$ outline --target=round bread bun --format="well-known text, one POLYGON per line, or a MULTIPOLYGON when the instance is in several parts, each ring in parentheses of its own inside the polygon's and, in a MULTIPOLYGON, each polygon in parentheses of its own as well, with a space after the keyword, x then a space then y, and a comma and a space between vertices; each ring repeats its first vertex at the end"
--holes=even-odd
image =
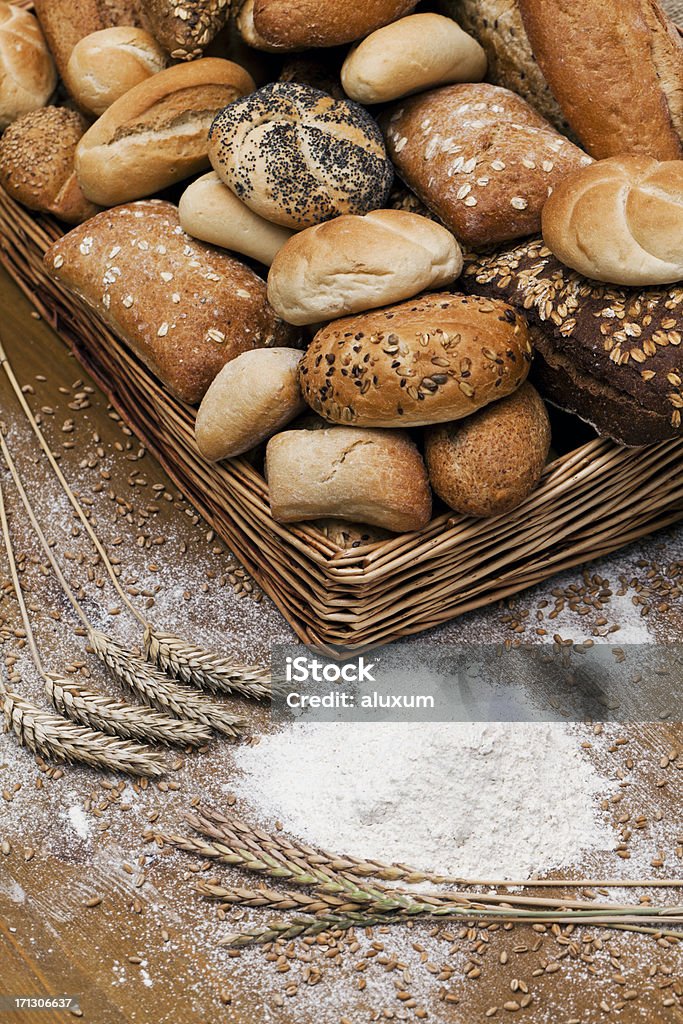
POLYGON ((278 251, 292 235, 291 231, 263 219, 253 212, 226 186, 214 172, 209 172, 196 180, 185 190, 179 204, 180 221, 184 230, 193 237, 247 256, 269 266, 278 251))
POLYGON ((674 283, 683 279, 683 161, 659 161, 641 156, 622 156, 601 161, 572 174, 561 182, 545 204, 542 215, 542 227, 545 244, 559 260, 585 276, 603 282, 637 287, 674 283))
POLYGON ((341 79, 346 94, 352 99, 364 104, 382 103, 439 86, 456 82, 480 82, 486 74, 487 60, 485 52, 478 42, 466 33, 451 18, 428 12, 410 15, 375 31, 356 46, 345 60, 341 72, 341 79))
POLYGON ((516 390, 528 376, 531 360, 531 341, 526 321, 505 302, 437 292, 391 307, 335 321, 318 332, 300 365, 300 382, 304 398, 314 410, 329 421, 368 427, 418 426, 460 419, 516 390))
POLYGON ((57 73, 37 19, 30 13, 6 2, 0 2, 0 132, 20 116, 42 107, 48 102, 57 85, 57 73))
POLYGON ((451 508, 466 515, 488 517, 506 513, 517 507, 537 487, 550 450, 551 432, 547 410, 539 394, 528 381, 513 394, 488 406, 462 422, 445 424, 426 431, 425 454, 431 483, 434 490, 451 508))
POLYGON ((337 100, 312 87, 292 82, 277 82, 264 87, 228 105, 214 120, 209 135, 209 156, 215 172, 244 203, 260 216, 282 226, 298 230, 346 213, 362 214, 383 206, 389 195, 393 174, 378 125, 364 109, 351 101, 337 100))
POLYGON ((50 106, 25 114, 10 125, 0 139, 0 183, 11 197, 30 209, 50 214, 70 224, 78 224, 97 214, 99 208, 85 198, 78 183, 74 168, 76 148, 87 126, 82 117, 76 112, 66 108, 50 106))
POLYGON ((165 68, 167 64, 167 55, 152 36, 144 30, 132 27, 113 27, 91 33, 77 43, 69 59, 65 79, 69 91, 80 107, 88 113, 99 116, 127 91, 165 68))
POLYGON ((254 0, 253 9, 254 28, 260 37, 270 43, 292 50, 336 46, 345 44, 361 38, 383 25, 407 14, 416 6, 416 0, 295 0, 254 0))
POLYGON ((211 384, 200 405, 195 424, 195 436, 198 449, 207 461, 215 462, 243 454, 277 432, 303 411, 305 405, 298 385, 297 370, 302 354, 300 350, 289 348, 266 348, 247 351, 226 364, 211 384))
POLYGON ((275 435, 268 443, 265 463, 272 516, 278 522, 297 522, 330 517, 368 524, 396 532, 419 530, 429 523, 431 516, 431 494, 423 460, 415 444, 405 431, 368 430, 346 427, 330 427, 322 430, 291 430, 275 435))
POLYGON ((268 295, 270 303, 282 318, 296 325, 311 324, 401 301, 425 290, 451 284, 460 274, 463 264, 462 254, 454 237, 448 230, 431 220, 412 213, 395 210, 378 210, 362 216, 345 215, 295 234, 280 250, 274 260, 268 278, 268 295))

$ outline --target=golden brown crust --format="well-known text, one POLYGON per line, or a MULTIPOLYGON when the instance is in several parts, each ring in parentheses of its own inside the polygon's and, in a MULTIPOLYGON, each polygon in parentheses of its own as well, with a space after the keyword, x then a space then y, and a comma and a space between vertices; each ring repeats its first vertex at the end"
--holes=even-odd
POLYGON ((551 440, 550 423, 545 405, 534 387, 528 381, 517 392, 487 407, 461 423, 436 427, 426 433, 425 453, 431 485, 436 493, 453 509, 467 515, 486 517, 507 513, 518 506, 537 486, 547 459, 551 440))
POLYGON ((293 331, 276 318, 265 299, 265 283, 247 267, 229 256, 189 237, 180 228, 177 208, 169 203, 153 200, 129 204, 103 213, 56 242, 45 254, 45 268, 54 278, 85 301, 181 400, 191 403, 199 401, 216 375, 229 360, 251 348, 294 344, 293 331))
POLYGON ((81 40, 75 46, 68 63, 65 81, 70 92, 81 109, 94 116, 99 116, 127 91, 166 67, 168 57, 151 35, 144 29, 124 26, 100 30, 81 40))
POLYGON ((662 160, 680 159, 683 155, 681 136, 683 129, 683 41, 657 0, 623 0, 618 5, 611 0, 560 0, 552 4, 544 0, 519 0, 525 28, 540 67, 572 128, 588 152, 597 158, 626 154, 642 154, 662 160))
POLYGON ((4 130, 12 121, 26 113, 44 106, 49 100, 57 84, 56 70, 37 20, 31 13, 4 2, 0 2, 0 131, 4 130))
POLYGON ((377 311, 338 320, 319 331, 300 365, 300 382, 305 399, 314 410, 332 422, 372 427, 416 426, 459 419, 514 391, 527 377, 531 360, 531 346, 525 321, 506 303, 469 296, 438 293, 377 311))
POLYGON ((378 28, 411 12, 416 5, 416 0, 313 0, 254 0, 253 22, 256 32, 267 42, 293 50, 341 45, 363 37, 378 28))
POLYGON ((71 53, 77 42, 93 32, 106 28, 121 26, 141 26, 140 8, 144 6, 143 0, 35 0, 35 10, 60 74, 64 78, 71 53))

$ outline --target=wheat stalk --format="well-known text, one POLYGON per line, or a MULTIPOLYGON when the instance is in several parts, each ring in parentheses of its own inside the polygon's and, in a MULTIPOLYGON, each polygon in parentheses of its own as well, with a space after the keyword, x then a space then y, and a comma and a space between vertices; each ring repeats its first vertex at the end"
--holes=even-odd
POLYGON ((183 747, 203 745, 211 741, 211 731, 199 722, 178 719, 149 708, 137 706, 113 699, 106 695, 54 674, 50 673, 45 678, 45 690, 48 697, 57 710, 73 721, 108 734, 130 739, 154 742, 183 747))
POLYGON ((235 740, 246 726, 244 719, 229 713, 224 706, 200 693, 173 682, 161 671, 142 658, 134 655, 119 642, 90 627, 87 635, 94 651, 100 659, 124 685, 139 695, 144 702, 151 706, 176 717, 196 721, 235 740))
POLYGON ((261 701, 271 699, 272 691, 270 672, 256 666, 243 666, 198 646, 189 643, 171 634, 158 631, 148 624, 144 636, 145 652, 148 659, 164 671, 185 683, 210 691, 238 695, 261 701))
POLYGON ((3 693, 4 716, 7 727, 13 731, 21 744, 35 753, 39 753, 61 762, 79 763, 137 776, 160 777, 164 772, 164 764, 146 748, 130 741, 108 736, 101 732, 72 723, 57 715, 44 711, 18 695, 5 689, 3 693))

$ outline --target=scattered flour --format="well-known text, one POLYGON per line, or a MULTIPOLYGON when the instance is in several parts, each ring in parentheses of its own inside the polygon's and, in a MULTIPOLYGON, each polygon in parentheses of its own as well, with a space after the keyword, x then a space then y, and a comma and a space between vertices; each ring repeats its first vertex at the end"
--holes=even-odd
POLYGON ((268 820, 280 819, 286 831, 335 852, 405 863, 458 876, 519 879, 578 861, 583 852, 614 849, 614 835, 602 818, 596 798, 611 791, 611 784, 583 757, 577 732, 562 724, 422 723, 345 723, 297 723, 280 732, 263 737, 258 745, 236 750, 237 766, 245 773, 230 786, 268 820))
POLYGON ((90 820, 83 808, 79 804, 74 804, 69 807, 67 812, 69 821, 73 829, 80 838, 84 840, 88 839, 91 833, 90 820))

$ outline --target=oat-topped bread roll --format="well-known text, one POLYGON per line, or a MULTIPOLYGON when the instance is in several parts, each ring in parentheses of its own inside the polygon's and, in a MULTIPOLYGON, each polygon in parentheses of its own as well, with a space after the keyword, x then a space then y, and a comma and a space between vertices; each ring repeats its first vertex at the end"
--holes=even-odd
POLYGON ((28 208, 38 212, 50 214, 69 224, 78 224, 95 215, 99 208, 84 197, 77 180, 74 165, 77 146, 87 126, 80 114, 67 108, 50 106, 33 111, 15 120, 0 138, 0 183, 10 196, 28 208))
POLYGON ((266 301, 265 284, 254 272, 233 257, 194 240, 182 231, 175 205, 151 199, 106 211, 56 242, 45 254, 45 267, 54 279, 85 301, 118 336, 122 338, 176 396, 189 403, 198 402, 223 366, 242 352, 265 346, 290 345, 296 340, 291 329, 278 320, 266 301))
POLYGON ((181 60, 197 59, 226 24, 230 13, 231 0, 147 0, 142 5, 142 13, 147 28, 174 59, 181 60))
POLYGON ((140 83, 118 99, 88 131, 78 147, 76 165, 79 182, 87 197, 103 206, 111 206, 156 193, 208 167, 208 131, 216 112, 228 103, 254 89, 252 77, 236 63, 216 58, 205 58, 194 62, 173 66, 140 83))
POLYGON ((562 262, 590 278, 617 284, 632 286, 667 284, 683 280, 683 161, 660 162, 643 156, 624 156, 598 162, 570 176, 559 185, 544 207, 542 221, 544 242, 562 262))
POLYGON ((641 290, 598 284, 562 266, 538 238, 467 263, 461 281, 467 290, 504 299, 525 313, 533 332, 535 356, 533 374, 543 395, 557 405, 576 414, 622 444, 638 446, 681 435, 681 412, 683 405, 683 288, 675 286, 641 290))
POLYGON ((306 0, 253 0, 253 23, 257 34, 267 42, 292 50, 342 45, 363 37, 378 28, 409 13, 416 5, 416 0, 306 0))
POLYGON ((87 36, 76 44, 70 56, 65 75, 67 87, 81 109, 98 117, 127 91, 165 68, 167 63, 167 56, 153 37, 143 29, 125 26, 104 29, 87 36))
POLYGON ((311 324, 401 301, 422 291, 452 284, 462 270, 462 253, 451 232, 431 220, 412 213, 395 210, 378 210, 362 216, 346 215, 307 229, 292 236, 275 256, 268 278, 268 296, 272 306, 284 320, 294 324, 311 324))
POLYGON ((264 87, 221 111, 212 124, 209 137, 209 156, 215 171, 237 196, 259 215, 282 226, 297 229, 308 227, 344 213, 365 213, 382 206, 388 196, 393 176, 380 131, 372 117, 360 106, 350 101, 334 99, 320 90, 302 84, 277 82, 264 87))
POLYGON ((32 14, 8 3, 0 2, 0 131, 4 130, 12 121, 26 113, 45 106, 55 89, 57 82, 56 70, 38 22, 32 14))
POLYGON ((368 524, 396 532, 418 531, 429 523, 431 516, 431 493, 423 460, 415 444, 405 431, 369 430, 338 426, 319 430, 290 430, 276 435, 268 442, 265 466, 272 516, 278 522, 297 522, 330 517, 368 524))
POLYGON ((538 63, 574 132, 588 152, 597 158, 628 154, 642 154, 661 160, 680 159, 683 154, 683 39, 657 0, 565 0, 559 3, 549 3, 545 0, 518 0, 525 27, 538 63))
POLYGON ((35 0, 35 10, 61 77, 65 78, 68 62, 74 47, 80 39, 98 30, 119 26, 142 26, 141 9, 144 5, 144 0, 35 0))
POLYGON ((370 427, 417 426, 460 419, 517 389, 528 375, 532 354, 529 334, 524 318, 505 302, 437 292, 393 307, 335 321, 317 333, 300 366, 300 383, 304 397, 314 410, 329 421, 370 427))
POLYGON ((491 246, 540 231, 541 210, 549 194, 567 174, 591 162, 590 158, 556 131, 522 99, 505 89, 483 83, 453 85, 404 100, 383 118, 389 153, 401 178, 465 245, 477 248, 491 246))

